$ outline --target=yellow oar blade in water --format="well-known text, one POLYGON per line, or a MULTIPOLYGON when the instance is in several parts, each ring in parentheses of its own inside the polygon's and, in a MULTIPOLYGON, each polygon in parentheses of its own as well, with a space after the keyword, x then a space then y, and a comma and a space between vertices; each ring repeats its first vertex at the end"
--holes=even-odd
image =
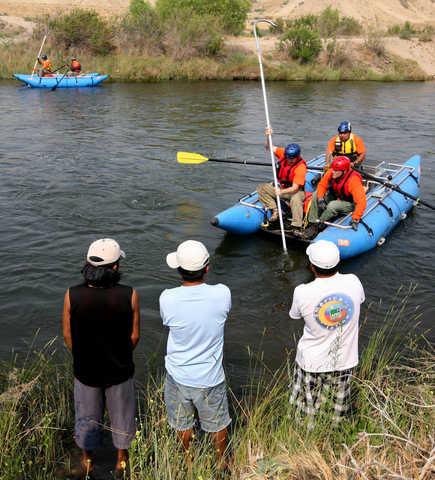
POLYGON ((204 163, 208 161, 208 158, 202 155, 196 153, 188 152, 177 152, 177 161, 178 163, 187 164, 200 164, 204 163))

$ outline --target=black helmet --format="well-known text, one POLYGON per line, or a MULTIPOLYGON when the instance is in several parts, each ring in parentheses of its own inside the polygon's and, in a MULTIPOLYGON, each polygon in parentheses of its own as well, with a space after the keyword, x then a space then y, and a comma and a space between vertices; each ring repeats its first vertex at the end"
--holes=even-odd
POLYGON ((48 57, 45 53, 44 56, 43 54, 41 58, 44 60, 47 60, 48 58, 48 57))

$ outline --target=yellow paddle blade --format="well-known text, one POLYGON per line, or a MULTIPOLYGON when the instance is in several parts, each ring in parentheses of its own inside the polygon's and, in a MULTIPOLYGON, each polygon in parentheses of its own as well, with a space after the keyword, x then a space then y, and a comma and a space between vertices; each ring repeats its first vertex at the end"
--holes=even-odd
POLYGON ((204 163, 208 161, 208 158, 202 155, 196 153, 188 152, 177 152, 177 161, 178 163, 187 164, 200 164, 204 163))

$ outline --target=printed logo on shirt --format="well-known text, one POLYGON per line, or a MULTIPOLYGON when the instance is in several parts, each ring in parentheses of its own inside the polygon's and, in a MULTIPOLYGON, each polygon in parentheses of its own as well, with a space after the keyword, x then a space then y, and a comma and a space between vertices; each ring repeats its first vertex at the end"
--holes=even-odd
POLYGON ((331 330, 333 330, 348 323, 352 316, 354 311, 354 306, 351 298, 344 294, 334 294, 326 297, 319 302, 314 311, 314 316, 317 322, 324 328, 331 330))

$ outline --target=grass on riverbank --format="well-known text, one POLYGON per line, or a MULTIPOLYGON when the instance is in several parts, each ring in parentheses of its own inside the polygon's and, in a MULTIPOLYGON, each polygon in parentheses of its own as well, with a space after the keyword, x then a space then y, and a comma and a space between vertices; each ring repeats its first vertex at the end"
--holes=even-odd
MULTIPOLYGON (((132 52, 102 56, 95 56, 88 53, 77 54, 86 71, 96 71, 110 74, 112 80, 118 82, 151 82, 171 80, 258 80, 259 72, 257 56, 251 54, 230 50, 220 57, 195 57, 183 60, 177 60, 167 56, 145 56, 132 52)), ((373 69, 360 63, 353 65, 346 64, 341 67, 330 66, 326 63, 302 64, 290 60, 276 59, 270 56, 265 57, 265 73, 268 80, 300 81, 349 80, 389 81, 408 80, 426 80, 426 76, 415 63, 391 56, 381 69, 373 69)), ((31 73, 35 60, 35 53, 40 46, 34 39, 24 43, 17 43, 0 46, 0 79, 10 79, 14 73, 31 73)), ((58 54, 51 57, 55 69, 62 65, 69 59, 58 54)))
MULTIPOLYGON (((418 320, 402 303, 389 310, 384 327, 373 334, 363 355, 354 383, 353 415, 338 427, 332 428, 328 411, 319 415, 314 430, 308 431, 303 422, 296 421, 296 412, 289 406, 286 368, 271 373, 259 360, 241 399, 230 396, 234 409, 231 448, 234 457, 232 479, 273 480, 303 479, 336 480, 392 478, 429 480, 435 472, 434 416, 434 349, 422 339, 408 338, 391 333, 401 325, 415 324, 418 320)), ((0 377, 0 480, 30 479, 34 480, 55 478, 55 470, 68 461, 73 425, 73 406, 71 402, 71 373, 69 367, 56 364, 50 352, 54 348, 50 345, 42 351, 30 354, 20 367, 17 362, 1 366, 0 377)), ((162 379, 150 379, 147 388, 139 392, 140 410, 138 432, 131 450, 132 480, 154 479, 159 480, 216 479, 213 454, 208 437, 200 435, 194 442, 194 464, 191 473, 187 472, 179 445, 167 424, 163 400, 162 379)))

